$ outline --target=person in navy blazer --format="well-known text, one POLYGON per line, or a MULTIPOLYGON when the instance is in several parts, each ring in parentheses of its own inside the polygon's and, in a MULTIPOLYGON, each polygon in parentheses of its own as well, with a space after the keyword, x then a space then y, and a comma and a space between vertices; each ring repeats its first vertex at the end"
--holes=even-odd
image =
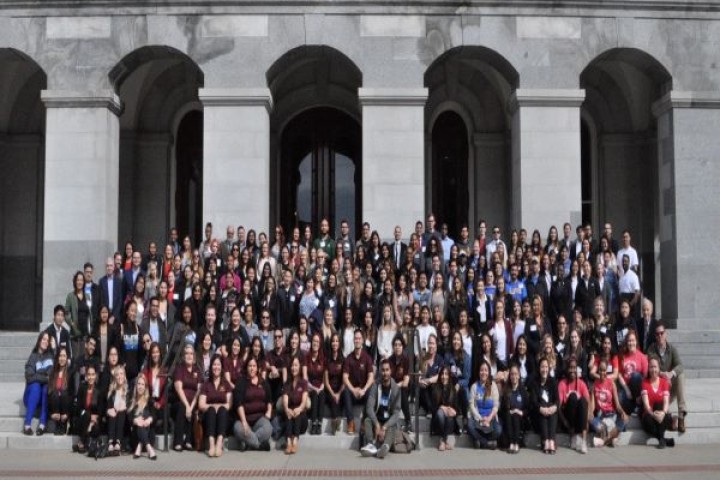
POLYGON ((132 253, 131 268, 124 271, 123 280, 124 296, 134 292, 135 283, 137 276, 141 274, 145 275, 145 273, 142 269, 142 255, 138 250, 132 253))
POLYGON ((68 353, 72 359, 70 331, 62 325, 65 321, 65 309, 63 305, 55 305, 53 313, 53 323, 50 324, 46 330, 50 337, 50 348, 56 352, 57 352, 59 348, 64 347, 68 349, 68 353))
POLYGON ((113 258, 109 257, 106 261, 106 275, 101 278, 99 282, 101 301, 101 306, 107 306, 110 311, 111 318, 114 318, 113 323, 122 321, 122 317, 124 292, 124 286, 121 277, 115 274, 115 267, 113 258), (109 290, 112 285, 112 291, 109 290))

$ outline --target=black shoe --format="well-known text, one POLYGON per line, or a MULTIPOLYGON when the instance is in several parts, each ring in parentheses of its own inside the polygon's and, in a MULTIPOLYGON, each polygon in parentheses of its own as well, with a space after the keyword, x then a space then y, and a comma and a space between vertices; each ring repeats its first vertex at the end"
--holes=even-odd
POLYGON ((659 438, 659 443, 657 447, 659 449, 663 449, 665 448, 667 443, 665 438, 661 438, 660 440, 659 438))
POLYGON ((482 449, 483 447, 482 443, 478 440, 474 440, 473 445, 475 449, 482 449))
POLYGON ((45 427, 43 426, 39 426, 36 431, 36 435, 39 436, 40 436, 44 435, 45 431, 45 427))
POLYGON ((247 450, 247 446, 246 442, 242 441, 239 441, 238 444, 238 449, 240 452, 244 452, 247 450))
POLYGON ((25 427, 23 430, 23 434, 28 436, 32 436, 33 434, 33 432, 31 427, 25 427))
POLYGON ((667 438, 665 440, 667 447, 671 447, 671 448, 675 446, 675 439, 673 438, 667 438))
POLYGON ((271 449, 269 441, 265 441, 260 443, 259 448, 260 451, 264 451, 269 452, 271 449))
POLYGON ((493 440, 490 440, 487 445, 490 450, 496 450, 497 448, 497 441, 493 440))

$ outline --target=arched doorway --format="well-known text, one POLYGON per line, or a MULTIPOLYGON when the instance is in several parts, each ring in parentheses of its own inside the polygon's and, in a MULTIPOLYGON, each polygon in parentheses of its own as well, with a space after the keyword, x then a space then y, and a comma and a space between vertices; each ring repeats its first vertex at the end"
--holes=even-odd
POLYGON ((42 296, 45 151, 44 143, 45 131, 45 110, 40 98, 40 92, 48 86, 45 72, 30 58, 17 50, 0 48, 0 146, 0 251, 0 330, 36 330, 42 319, 42 296))
POLYGON ((275 100, 271 120, 271 181, 272 187, 271 202, 272 222, 282 224, 286 231, 309 222, 316 230, 321 219, 326 216, 330 221, 331 235, 336 236, 341 218, 350 221, 352 235, 357 235, 362 217, 361 178, 362 166, 360 112, 357 92, 362 83, 362 74, 353 62, 340 52, 328 46, 304 46, 289 51, 274 63, 267 73, 268 84, 275 100))
POLYGON ((462 225, 466 223, 474 231, 473 225, 483 218, 490 224, 509 228, 511 213, 511 145, 512 123, 507 107, 511 92, 518 86, 518 73, 512 65, 498 53, 485 47, 457 47, 446 52, 434 61, 425 73, 424 84, 430 90, 425 110, 426 124, 426 176, 427 208, 434 212, 438 222, 448 223, 450 236, 456 238, 462 225))
POLYGON ((165 243, 170 228, 177 226, 181 236, 188 234, 196 244, 201 238, 200 222, 195 217, 202 215, 201 204, 188 204, 190 200, 201 202, 203 198, 181 190, 190 186, 187 178, 202 178, 202 112, 198 97, 198 90, 204 83, 203 73, 189 57, 173 48, 161 46, 147 46, 126 55, 110 72, 110 79, 125 107, 120 118, 120 157, 119 244, 131 239, 136 247, 145 252, 150 241, 165 243))
POLYGON ((301 113, 286 126, 282 135, 282 182, 280 193, 281 225, 318 225, 321 218, 329 218, 331 225, 338 226, 342 219, 346 219, 353 226, 361 216, 361 204, 359 200, 361 191, 361 128, 354 119, 336 109, 325 107, 319 107, 301 113))
POLYGON ((581 138, 582 169, 584 192, 584 220, 590 220, 600 233, 604 223, 610 223, 614 230, 614 238, 620 241, 621 232, 626 229, 630 231, 633 245, 640 258, 640 275, 644 296, 656 300, 656 314, 660 313, 660 298, 654 294, 659 281, 660 264, 656 246, 659 242, 658 140, 656 119, 652 112, 652 104, 672 89, 672 78, 666 69, 655 59, 646 53, 637 49, 617 48, 605 52, 594 59, 580 75, 580 86, 586 90, 586 99, 582 106, 583 127, 581 138))
POLYGON ((445 111, 435 122, 432 132, 432 197, 432 210, 439 218, 442 223, 447 223, 449 231, 453 237, 459 232, 462 225, 468 222, 469 193, 468 178, 468 136, 467 129, 463 120, 458 114, 452 111, 445 111))

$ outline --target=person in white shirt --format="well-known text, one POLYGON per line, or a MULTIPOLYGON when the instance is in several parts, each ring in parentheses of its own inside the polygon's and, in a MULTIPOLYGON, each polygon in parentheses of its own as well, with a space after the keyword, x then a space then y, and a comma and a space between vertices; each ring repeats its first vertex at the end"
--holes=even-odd
MULTIPOLYGON (((497 250, 499 245, 503 245, 505 247, 504 243, 501 239, 501 231, 498 226, 494 226, 492 230, 492 235, 493 239, 486 245, 486 252, 487 264, 490 265, 493 253, 497 250)), ((506 247, 503 251, 507 251, 506 247)))
POLYGON ((622 237, 622 248, 618 251, 617 258, 622 259, 624 255, 628 255, 630 262, 630 266, 633 270, 637 271, 639 263, 638 255, 636 250, 631 246, 631 238, 629 230, 624 230, 622 237))

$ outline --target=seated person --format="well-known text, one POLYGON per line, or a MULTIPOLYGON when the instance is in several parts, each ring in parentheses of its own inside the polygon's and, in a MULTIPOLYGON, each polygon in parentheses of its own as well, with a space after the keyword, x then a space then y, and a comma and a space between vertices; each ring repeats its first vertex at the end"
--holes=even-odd
POLYGON ((234 433, 239 442, 241 452, 249 448, 256 450, 270 451, 269 440, 272 434, 271 416, 272 412, 271 388, 267 381, 262 379, 258 370, 258 361, 251 357, 246 364, 246 375, 240 378, 235 388, 233 395, 238 420, 234 424, 234 433))
POLYGON ((609 446, 614 447, 617 443, 620 432, 624 431, 627 420, 627 416, 620 403, 615 383, 608 375, 608 359, 601 359, 597 369, 599 376, 593 383, 591 392, 589 410, 594 415, 589 425, 598 437, 595 442, 595 447, 609 446))
POLYGON ((401 396, 400 389, 392 378, 392 368, 388 359, 382 359, 380 366, 380 382, 371 386, 365 407, 364 434, 368 442, 361 450, 362 456, 376 456, 380 458, 384 458, 394 443, 401 409, 401 396))

